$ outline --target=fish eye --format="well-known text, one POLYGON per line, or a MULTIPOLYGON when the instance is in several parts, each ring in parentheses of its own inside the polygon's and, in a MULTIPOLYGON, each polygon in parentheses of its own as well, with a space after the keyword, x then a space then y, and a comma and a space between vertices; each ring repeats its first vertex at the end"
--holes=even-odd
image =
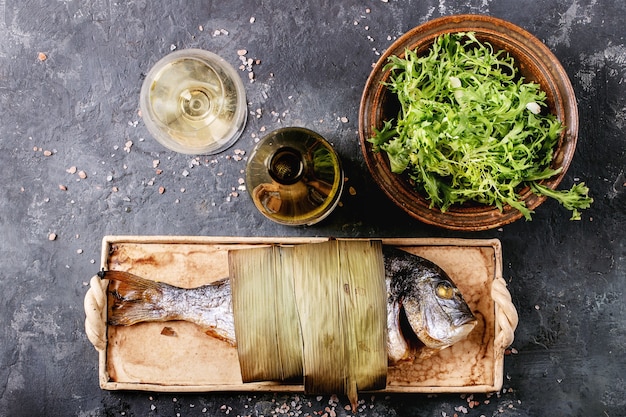
POLYGON ((454 294, 454 289, 449 283, 445 282, 440 282, 442 283, 437 284, 436 291, 437 296, 443 299, 444 299, 448 300, 453 298, 454 294))

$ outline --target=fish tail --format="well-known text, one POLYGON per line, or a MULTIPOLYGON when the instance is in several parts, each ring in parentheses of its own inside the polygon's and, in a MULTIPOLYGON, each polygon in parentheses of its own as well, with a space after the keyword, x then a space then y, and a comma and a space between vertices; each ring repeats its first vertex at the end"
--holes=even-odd
POLYGON ((159 304, 163 297, 163 293, 170 287, 168 284, 161 283, 143 278, 125 271, 111 271, 103 271, 99 274, 101 278, 108 279, 115 282, 109 285, 108 295, 108 323, 111 325, 122 325, 129 326, 140 322, 153 321, 165 321, 171 319, 159 304))

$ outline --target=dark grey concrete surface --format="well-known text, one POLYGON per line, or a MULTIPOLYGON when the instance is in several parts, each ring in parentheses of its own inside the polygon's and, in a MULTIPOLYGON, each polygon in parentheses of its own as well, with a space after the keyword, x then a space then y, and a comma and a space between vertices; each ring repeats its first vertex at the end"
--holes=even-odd
POLYGON ((267 236, 451 237, 500 238, 504 253, 504 274, 520 316, 513 354, 506 357, 504 390, 492 395, 477 394, 472 397, 457 395, 376 395, 365 397, 357 416, 626 416, 625 232, 626 222, 626 3, 620 0, 455 1, 281 1, 60 1, 0 0, 0 328, 0 416, 194 416, 349 415, 344 398, 273 394, 226 393, 172 394, 99 390, 96 352, 85 336, 83 302, 88 280, 98 269, 102 236, 109 234, 267 236), (579 102, 580 130, 578 149, 562 187, 585 180, 595 201, 579 222, 569 222, 569 213, 553 201, 541 206, 530 223, 523 220, 496 230, 477 233, 450 232, 417 222, 390 203, 371 180, 358 147, 357 118, 360 96, 373 61, 401 33, 434 17, 462 13, 488 14, 511 21, 532 32, 553 50, 571 78, 579 102), (145 74, 156 61, 171 51, 194 47, 214 51, 238 68, 240 48, 253 60, 254 83, 248 81, 248 70, 242 70, 252 114, 242 138, 229 151, 210 157, 187 156, 167 151, 150 137, 138 112, 139 91, 145 74), (257 213, 246 192, 239 189, 247 155, 264 131, 291 125, 305 126, 321 133, 333 143, 344 163, 347 183, 356 193, 345 193, 339 208, 319 226, 292 228, 273 224, 257 213), (237 149, 247 152, 239 161, 237 149))

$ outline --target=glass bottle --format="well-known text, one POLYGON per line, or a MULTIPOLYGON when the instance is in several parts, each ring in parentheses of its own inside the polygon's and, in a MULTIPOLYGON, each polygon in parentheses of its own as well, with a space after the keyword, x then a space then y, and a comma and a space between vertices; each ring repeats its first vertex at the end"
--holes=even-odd
POLYGON ((298 127, 286 127, 271 132, 256 145, 249 158, 246 169, 247 189, 257 209, 266 217, 276 222, 287 225, 312 225, 327 217, 338 204, 343 189, 344 177, 340 159, 330 144, 319 134, 309 129, 298 127))

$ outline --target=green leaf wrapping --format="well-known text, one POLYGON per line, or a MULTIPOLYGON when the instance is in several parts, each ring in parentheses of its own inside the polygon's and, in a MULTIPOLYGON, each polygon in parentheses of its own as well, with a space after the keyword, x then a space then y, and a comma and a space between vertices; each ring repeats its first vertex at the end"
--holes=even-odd
POLYGON ((355 407, 358 391, 381 389, 386 386, 387 360, 386 334, 387 330, 385 275, 381 241, 332 240, 328 242, 293 246, 274 246, 230 251, 229 256, 233 295, 233 306, 238 353, 244 382, 264 380, 283 380, 297 376, 303 377, 305 393, 346 393, 355 407))

